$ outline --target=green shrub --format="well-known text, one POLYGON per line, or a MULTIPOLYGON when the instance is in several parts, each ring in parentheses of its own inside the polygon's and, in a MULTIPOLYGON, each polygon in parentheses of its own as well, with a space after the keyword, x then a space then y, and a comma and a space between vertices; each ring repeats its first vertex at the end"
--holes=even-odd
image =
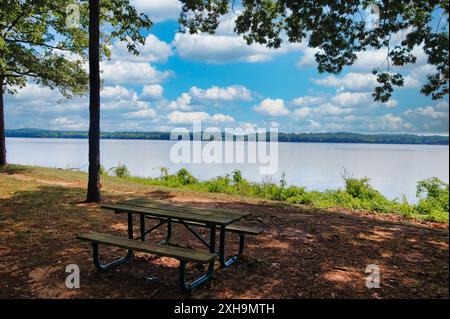
POLYGON ((169 175, 169 171, 167 167, 158 167, 157 169, 161 170, 160 171, 160 178, 162 178, 169 175))
POLYGON ((240 170, 234 170, 232 173, 232 177, 235 184, 241 183, 243 180, 243 178, 240 170))
MULTIPOLYGON (((448 205, 449 189, 448 185, 436 178, 427 179, 419 182, 417 188, 417 195, 420 199, 416 205, 410 204, 404 195, 401 200, 390 200, 386 198, 372 187, 368 178, 356 178, 349 176, 346 171, 343 176, 345 183, 345 189, 318 191, 307 191, 304 187, 291 186, 287 187, 284 172, 278 185, 267 178, 263 183, 251 183, 244 178, 239 170, 235 170, 230 175, 220 176, 204 181, 197 180, 187 169, 183 168, 174 174, 169 174, 167 169, 161 169, 161 176, 157 178, 147 178, 129 177, 131 180, 148 185, 154 185, 170 187, 181 187, 199 191, 232 194, 305 205, 321 208, 329 208, 334 207, 363 210, 384 213, 397 213, 409 218, 416 218, 424 220, 449 223, 448 205)), ((129 172, 125 165, 120 165, 114 170, 117 176, 129 176, 129 172)))
POLYGON ((345 189, 347 193, 356 198, 363 199, 372 199, 380 195, 377 191, 373 189, 369 183, 370 179, 366 177, 358 179, 351 177, 343 176, 345 183, 345 189))
POLYGON ((283 172, 280 180, 280 187, 284 188, 285 187, 287 186, 286 175, 285 177, 285 172, 283 172))
POLYGON ((420 199, 416 209, 421 213, 425 214, 429 214, 433 212, 449 212, 449 185, 435 177, 427 179, 418 182, 417 189, 417 197, 420 199))
POLYGON ((107 176, 108 174, 108 172, 103 165, 100 165, 100 175, 103 176, 107 176))
POLYGON ((223 176, 225 177, 218 177, 209 181, 205 182, 206 188, 208 192, 219 193, 229 193, 230 191, 230 186, 231 182, 229 177, 227 176, 223 176))
POLYGON ((115 167, 111 168, 115 176, 122 178, 126 177, 130 177, 130 173, 126 165, 124 164, 119 163, 117 167, 115 167))
POLYGON ((187 169, 183 168, 176 173, 178 179, 182 185, 186 185, 197 184, 198 182, 198 180, 194 177, 191 174, 187 169))

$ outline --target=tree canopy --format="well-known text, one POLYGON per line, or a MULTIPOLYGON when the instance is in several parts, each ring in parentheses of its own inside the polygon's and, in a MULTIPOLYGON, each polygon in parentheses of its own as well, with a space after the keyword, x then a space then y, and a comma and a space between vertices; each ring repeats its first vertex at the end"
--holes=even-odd
MULTIPOLYGON (((68 2, 64 0, 0 0, 0 93, 1 97, 0 110, 0 166, 6 165, 6 154, 3 95, 5 91, 11 94, 17 93, 17 89, 24 87, 30 81, 55 89, 59 89, 63 96, 67 97, 86 93, 88 88, 87 62, 88 58, 89 36, 89 0, 76 0, 68 2)), ((145 38, 141 33, 142 28, 150 28, 152 24, 146 15, 138 13, 128 0, 101 0, 99 16, 104 32, 100 33, 100 56, 110 56, 109 47, 113 39, 124 41, 129 51, 134 54, 138 54, 139 46, 145 44, 145 38)))
POLYGON ((449 35, 448 31, 449 13, 449 0, 303 0, 299 1, 289 0, 179 0, 184 4, 179 20, 183 31, 214 33, 218 27, 222 16, 231 13, 236 15, 234 30, 238 34, 242 35, 248 44, 259 43, 271 48, 278 48, 286 41, 296 43, 307 41, 309 47, 319 49, 315 56, 319 72, 338 74, 346 67, 356 62, 358 53, 372 49, 386 49, 386 59, 383 65, 373 70, 380 85, 376 87, 373 96, 375 101, 387 102, 391 98, 394 88, 403 86, 406 78, 400 73, 394 72, 393 68, 415 63, 418 59, 413 50, 418 47, 423 48, 429 64, 435 67, 435 72, 427 76, 427 80, 421 89, 421 93, 434 99, 441 99, 448 94, 449 68, 449 35), (377 16, 375 23, 367 24, 366 8, 377 16), (401 34, 403 39, 395 44, 392 39, 394 34, 401 34))
MULTIPOLYGON (((17 88, 25 86, 29 79, 52 88, 58 88, 65 95, 72 93, 79 94, 87 91, 88 80, 84 64, 87 58, 88 38, 88 1, 82 0, 69 2, 62 0, 1 0, 0 11, 0 74, 4 79, 3 84, 10 93, 14 93, 17 88), (68 23, 71 13, 70 8, 75 8, 79 11, 76 16, 79 20, 75 25, 68 23)), ((140 32, 142 28, 149 28, 152 24, 148 17, 138 13, 128 0, 101 0, 101 21, 107 31, 101 33, 101 55, 110 56, 109 46, 114 38, 126 42, 129 52, 137 54, 139 46, 145 43, 145 38, 140 32)))
POLYGON ((25 86, 28 79, 32 79, 37 83, 60 89, 62 93, 66 95, 70 92, 78 94, 87 91, 87 75, 83 67, 81 59, 67 57, 67 52, 82 52, 83 42, 78 42, 78 30, 66 28, 64 1, 59 0, 51 1, 28 1, 6 0, 1 2, 0 11, 0 75, 3 87, 10 93, 14 93, 16 89, 25 86))

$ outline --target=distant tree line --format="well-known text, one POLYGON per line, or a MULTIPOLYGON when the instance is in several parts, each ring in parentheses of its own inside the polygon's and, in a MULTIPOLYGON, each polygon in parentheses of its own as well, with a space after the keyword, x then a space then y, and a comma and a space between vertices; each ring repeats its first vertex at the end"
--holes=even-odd
MULTIPOLYGON (((380 144, 415 144, 438 145, 449 145, 449 136, 429 135, 430 136, 407 134, 363 134, 342 132, 340 133, 278 133, 278 142, 298 142, 321 143, 357 143, 380 144)), ((88 132, 78 131, 62 131, 34 129, 11 129, 6 131, 6 137, 13 137, 40 138, 76 138, 83 139, 88 138, 88 132)), ((101 139, 132 139, 155 140, 170 140, 170 132, 101 132, 101 139)), ((266 139, 269 140, 268 134, 266 139)), ((222 134, 223 139, 225 134, 222 134)))

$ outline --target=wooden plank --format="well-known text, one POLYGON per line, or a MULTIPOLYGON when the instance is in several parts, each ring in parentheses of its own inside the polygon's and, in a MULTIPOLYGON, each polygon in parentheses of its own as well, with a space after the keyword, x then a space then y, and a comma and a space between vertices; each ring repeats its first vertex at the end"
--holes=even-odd
POLYGON ((219 209, 210 209, 193 207, 177 205, 177 204, 159 202, 150 200, 143 198, 137 198, 118 202, 118 204, 124 204, 142 207, 151 208, 158 208, 167 210, 184 212, 210 215, 212 212, 215 216, 219 216, 229 218, 240 218, 248 216, 251 213, 219 209))
POLYGON ((219 214, 223 213, 227 216, 232 215, 236 215, 249 214, 246 212, 242 212, 230 209, 211 208, 207 208, 188 206, 182 204, 170 203, 156 200, 152 200, 145 198, 139 197, 141 198, 135 198, 123 201, 127 203, 135 203, 153 205, 157 205, 163 207, 167 207, 176 209, 180 209, 194 211, 202 211, 213 212, 219 214))
POLYGON ((176 212, 153 208, 151 209, 143 207, 138 207, 130 205, 115 205, 103 205, 100 207, 104 209, 113 210, 119 212, 126 212, 138 214, 142 214, 155 216, 159 217, 177 219, 193 221, 202 223, 213 224, 226 225, 232 223, 237 219, 221 217, 219 216, 198 214, 192 213, 176 212))
POLYGON ((263 232, 263 228, 251 227, 233 224, 231 225, 226 226, 226 230, 232 232, 249 235, 257 235, 263 232))
MULTIPOLYGON (((230 232, 238 233, 248 235, 257 235, 262 233, 264 229, 257 227, 250 227, 236 224, 226 225, 226 230, 230 232)), ((207 225, 203 223, 186 221, 185 223, 188 225, 206 227, 207 225)), ((159 218, 151 216, 147 217, 153 219, 159 219, 159 218)), ((176 220, 175 220, 174 222, 180 222, 176 220)), ((219 228, 219 225, 215 227, 219 228)))
POLYGON ((217 255, 207 252, 184 248, 154 244, 150 243, 106 234, 94 233, 85 233, 77 236, 77 239, 93 242, 95 242, 106 245, 129 249, 136 251, 148 253, 160 256, 164 256, 189 262, 202 263, 207 263, 215 259, 217 255))

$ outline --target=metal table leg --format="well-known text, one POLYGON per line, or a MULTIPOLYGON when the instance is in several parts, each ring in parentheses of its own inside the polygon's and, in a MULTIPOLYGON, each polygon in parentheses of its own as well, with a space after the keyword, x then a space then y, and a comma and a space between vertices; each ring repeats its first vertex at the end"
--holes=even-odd
MULTIPOLYGON (((127 254, 123 257, 106 264, 101 264, 99 258, 100 260, 99 253, 99 244, 94 242, 92 243, 93 251, 93 261, 96 268, 101 271, 106 271, 126 262, 133 256, 133 250, 129 249, 127 250, 127 254)), ((133 225, 132 214, 128 212, 127 216, 128 226, 128 237, 129 239, 133 239, 133 225)))
POLYGON ((224 225, 223 224, 220 228, 220 243, 219 258, 221 266, 224 268, 228 267, 234 264, 239 258, 240 253, 242 253, 244 244, 244 238, 242 234, 240 237, 240 242, 239 253, 235 255, 227 260, 225 258, 225 239, 226 229, 224 225))
MULTIPOLYGON (((196 287, 208 280, 213 276, 214 272, 214 260, 209 263, 207 273, 196 279, 188 283, 186 281, 186 261, 180 261, 179 275, 179 279, 180 287, 185 291, 189 293, 196 287)), ((209 247, 211 253, 215 253, 216 239, 216 225, 212 225, 210 229, 210 242, 209 247)))
POLYGON ((146 230, 145 225, 145 218, 144 214, 140 214, 140 237, 141 241, 145 241, 146 230))

